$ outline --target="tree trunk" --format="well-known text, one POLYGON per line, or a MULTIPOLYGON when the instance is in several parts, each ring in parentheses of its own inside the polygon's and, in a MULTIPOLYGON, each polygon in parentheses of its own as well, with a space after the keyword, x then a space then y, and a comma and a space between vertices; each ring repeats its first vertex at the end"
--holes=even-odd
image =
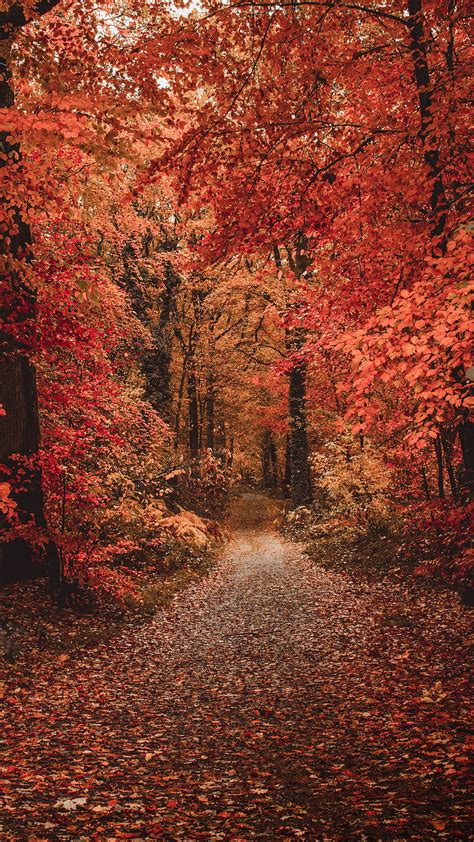
POLYGON ((474 492, 474 423, 467 418, 459 425, 459 436, 463 456, 464 468, 461 485, 461 489, 467 492, 466 496, 471 496, 474 492))
MULTIPOLYGON (((22 341, 4 327, 0 335, 0 403, 6 413, 0 417, 0 446, 1 478, 8 483, 12 481, 13 488, 12 497, 16 503, 19 525, 29 525, 43 531, 46 526, 39 460, 40 431, 36 374, 32 358, 36 341, 36 295, 28 286, 27 273, 32 256, 30 228, 23 220, 20 208, 4 203, 2 210, 3 223, 8 233, 0 242, 0 277, 4 296, 1 302, 1 315, 13 314, 17 324, 21 321, 28 330, 22 330, 22 341), (20 467, 22 471, 20 491, 15 490, 20 467)), ((6 534, 0 545, 0 581, 14 581, 41 573, 42 565, 30 542, 22 538, 8 540, 9 525, 4 517, 0 521, 0 527, 6 534)), ((1 43, 0 68, 0 108, 10 108, 14 99, 10 80, 9 57, 11 42, 4 39, 1 43)), ((20 174, 21 163, 19 145, 13 142, 7 131, 0 134, 1 166, 8 168, 11 182, 20 174)), ((59 577, 59 559, 56 547, 50 542, 47 547, 51 581, 59 577)))
MULTIPOLYGON (((285 473, 285 482, 289 479, 289 496, 293 508, 310 503, 312 499, 307 431, 306 396, 306 383, 307 369, 306 362, 301 353, 305 340, 305 331, 299 327, 292 330, 285 329, 285 343, 288 359, 293 361, 289 375, 289 390, 288 407, 289 427, 285 473)), ((296 278, 300 279, 310 264, 306 253, 307 241, 305 235, 301 232, 296 235, 294 255, 290 247, 286 249, 290 267, 296 278)), ((275 262, 278 269, 282 270, 282 262, 279 248, 276 244, 273 249, 275 262)), ((289 305, 289 309, 297 309, 297 301, 289 305)))
POLYGON ((446 251, 446 239, 444 231, 447 217, 447 207, 441 166, 439 145, 432 113, 433 97, 427 53, 422 6, 422 0, 408 0, 407 6, 409 15, 407 22, 411 40, 411 48, 415 79, 418 92, 419 106, 421 120, 420 133, 420 138, 423 144, 424 158, 428 170, 431 186, 430 200, 433 222, 432 234, 434 254, 441 255, 446 251))
POLYGON ((270 487, 269 455, 268 448, 268 443, 264 435, 262 442, 262 477, 264 489, 270 487))
POLYGON ((437 474, 438 494, 439 498, 443 499, 445 498, 444 483, 443 465, 441 440, 439 436, 434 442, 437 466, 437 474))
MULTIPOLYGON (((301 358, 296 358, 290 371, 289 378, 289 410, 290 440, 290 467, 291 485, 290 494, 291 504, 293 508, 311 503, 312 492, 310 479, 306 408, 306 362, 301 358)), ((291 338, 287 337, 287 346, 290 351, 300 350, 304 341, 303 331, 293 330, 291 338)))
POLYGON ((262 441, 262 467, 263 483, 265 488, 270 488, 275 489, 278 485, 278 477, 277 454, 274 438, 271 431, 265 430, 262 441))
POLYGON ((440 436, 449 480, 451 492, 455 501, 458 497, 456 479, 452 459, 453 444, 452 439, 447 432, 441 431, 440 436))
POLYGON ((163 280, 164 286, 161 302, 161 308, 158 323, 152 328, 153 346, 145 358, 143 365, 143 369, 146 379, 146 386, 145 395, 153 407, 165 421, 169 422, 171 418, 171 404, 172 400, 171 387, 171 369, 173 336, 170 322, 175 291, 181 280, 170 263, 166 263, 163 280))
POLYGON ((270 442, 269 448, 270 464, 271 487, 275 489, 278 487, 278 464, 277 451, 274 439, 272 435, 270 442))
POLYGON ((209 375, 207 385, 207 389, 205 401, 206 417, 206 448, 214 453, 214 419, 215 397, 215 389, 212 377, 212 375, 209 375))
POLYGON ((288 432, 286 436, 285 449, 285 461, 283 483, 283 487, 286 498, 290 495, 291 485, 291 454, 290 439, 290 435, 288 432))
POLYGON ((199 428, 198 407, 197 382, 194 357, 192 357, 188 363, 187 393, 188 397, 188 413, 189 435, 189 451, 192 459, 196 459, 199 452, 199 428))
POLYGON ((226 466, 229 470, 232 468, 234 459, 234 446, 235 442, 234 435, 231 435, 230 439, 228 455, 226 461, 226 466))

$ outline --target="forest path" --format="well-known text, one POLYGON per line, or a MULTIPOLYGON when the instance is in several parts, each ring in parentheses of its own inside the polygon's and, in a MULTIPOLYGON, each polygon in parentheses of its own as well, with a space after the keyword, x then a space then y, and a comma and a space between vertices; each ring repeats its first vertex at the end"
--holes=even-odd
POLYGON ((52 663, 32 674, 28 692, 13 693, 5 734, 9 746, 0 839, 54 840, 177 839, 235 840, 467 839, 465 748, 467 688, 463 667, 466 618, 451 595, 442 594, 427 603, 422 596, 405 593, 402 585, 370 584, 328 572, 307 562, 297 546, 288 544, 271 531, 272 505, 257 495, 244 495, 234 506, 235 537, 212 575, 186 591, 149 624, 72 661, 52 663))

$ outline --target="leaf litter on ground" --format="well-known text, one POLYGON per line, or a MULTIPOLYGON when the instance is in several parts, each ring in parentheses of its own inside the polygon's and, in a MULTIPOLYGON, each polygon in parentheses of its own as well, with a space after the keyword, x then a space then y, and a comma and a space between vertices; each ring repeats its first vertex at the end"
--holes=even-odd
POLYGON ((325 569, 310 561, 298 547, 263 529, 242 529, 209 577, 191 586, 146 625, 126 627, 118 637, 65 659, 40 650, 9 665, 4 685, 1 736, 2 776, 0 838, 11 840, 193 839, 452 840, 469 839, 469 749, 468 616, 451 593, 410 591, 400 579, 369 582, 325 569), (406 618, 403 623, 390 620, 396 615, 406 618))

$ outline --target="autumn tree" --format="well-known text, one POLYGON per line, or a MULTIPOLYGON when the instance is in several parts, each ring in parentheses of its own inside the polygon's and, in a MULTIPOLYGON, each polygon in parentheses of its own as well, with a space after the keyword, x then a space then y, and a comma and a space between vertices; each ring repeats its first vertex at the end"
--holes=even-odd
MULTIPOLYGON (((55 287, 52 277, 68 276, 74 265, 77 300, 90 295, 121 235, 111 219, 118 213, 112 200, 101 224, 90 224, 94 215, 98 219, 106 206, 92 187, 94 170, 105 170, 102 185, 118 185, 122 197, 131 139, 135 138, 134 159, 143 154, 153 137, 155 117, 163 96, 152 70, 140 69, 140 81, 131 73, 130 54, 144 27, 140 17, 130 18, 126 38, 113 27, 114 7, 110 6, 111 19, 107 19, 95 5, 56 6, 55 2, 9 5, 0 16, 2 39, 2 158, 3 224, 1 400, 2 404, 2 578, 16 578, 38 568, 39 549, 47 547, 53 581, 58 579, 58 554, 46 525, 39 453, 40 426, 36 369, 44 350, 43 337, 38 330, 40 296, 43 302, 55 287), (137 131, 136 112, 137 84, 149 111, 137 131), (12 74, 19 93, 14 104, 12 74), (76 237, 72 230, 79 225, 80 233, 76 237)), ((162 22, 161 9, 150 10, 149 26, 158 30, 162 22)), ((59 290, 67 310, 72 304, 67 281, 59 290)), ((132 227, 140 230, 140 223, 133 218, 132 227)))
MULTIPOLYGON (((8 526, 9 514, 19 525, 41 528, 46 527, 39 455, 40 430, 36 376, 32 356, 36 341, 36 298, 34 285, 31 280, 32 242, 30 226, 28 222, 28 198, 24 191, 23 176, 24 165, 18 139, 15 135, 14 121, 7 118, 0 134, 0 154, 2 166, 2 235, 0 247, 1 263, 0 274, 5 295, 2 304, 2 319, 4 326, 0 339, 0 404, 1 408, 0 461, 5 467, 5 488, 11 476, 17 477, 16 488, 10 493, 1 513, 2 527, 8 526), (11 328, 10 313, 16 320, 15 331, 11 328)), ((14 102, 11 62, 11 53, 18 31, 32 19, 47 13, 57 4, 58 0, 45 0, 31 5, 14 3, 0 12, 0 107, 4 112, 12 109, 14 102)), ((34 564, 31 554, 31 546, 27 538, 17 537, 0 543, 0 567, 2 578, 9 579, 32 573, 34 564)), ((57 548, 49 541, 48 554, 50 565, 57 566, 57 548)))

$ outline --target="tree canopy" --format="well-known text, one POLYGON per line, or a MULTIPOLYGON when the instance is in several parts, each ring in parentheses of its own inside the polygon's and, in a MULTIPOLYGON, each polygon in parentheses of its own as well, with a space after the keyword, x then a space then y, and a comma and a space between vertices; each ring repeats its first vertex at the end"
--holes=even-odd
POLYGON ((469 58, 468 5, 460 0, 390 0, 368 4, 328 0, 157 2, 153 0, 46 0, 12 4, 4 0, 0 17, 1 273, 2 277, 0 505, 3 579, 15 578, 48 561, 53 583, 63 568, 111 587, 123 588, 122 558, 151 550, 163 541, 171 510, 199 494, 203 518, 213 515, 209 498, 226 488, 232 474, 286 490, 292 506, 341 505, 356 472, 361 484, 337 516, 356 529, 370 517, 359 499, 385 497, 381 509, 432 531, 432 548, 427 554, 449 579, 464 580, 470 574, 464 537, 473 486, 472 365, 468 138, 469 58))

